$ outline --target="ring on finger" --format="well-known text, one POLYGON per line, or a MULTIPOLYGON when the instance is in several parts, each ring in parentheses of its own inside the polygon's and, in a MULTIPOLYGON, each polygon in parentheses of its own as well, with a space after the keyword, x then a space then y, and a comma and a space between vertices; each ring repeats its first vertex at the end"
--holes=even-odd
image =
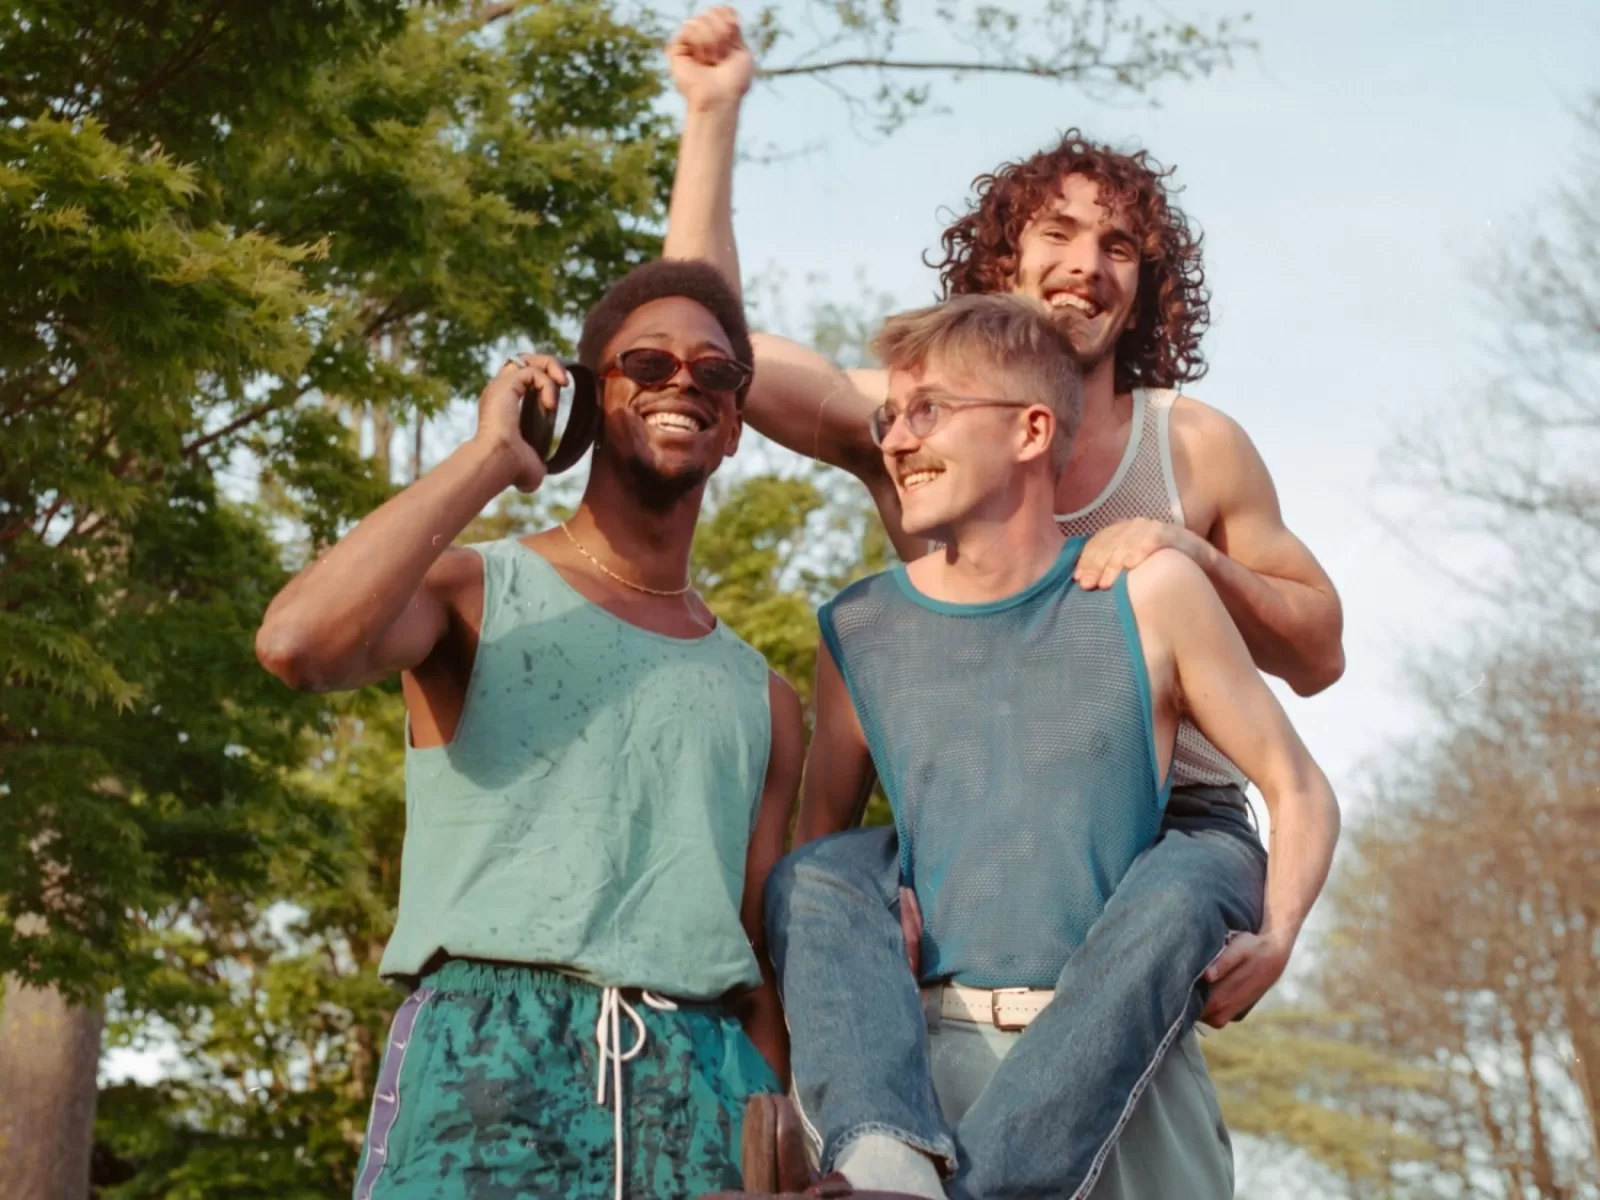
POLYGON ((504 365, 509 365, 519 369, 523 369, 527 367, 527 363, 522 355, 514 355, 506 358, 504 365))

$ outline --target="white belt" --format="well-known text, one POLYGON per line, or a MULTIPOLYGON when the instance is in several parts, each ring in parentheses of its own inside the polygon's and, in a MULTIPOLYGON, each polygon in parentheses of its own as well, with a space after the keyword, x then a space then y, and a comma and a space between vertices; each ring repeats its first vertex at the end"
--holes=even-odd
POLYGON ((923 989, 925 998, 936 999, 939 1019, 991 1025, 1003 1031, 1016 1031, 1027 1027, 1046 1007, 1054 997, 1054 990, 1019 988, 981 989, 952 984, 942 984, 923 989))
MULTIPOLYGON (((597 1078, 597 1104, 606 1105, 607 1061, 611 1062, 612 1104, 614 1109, 615 1181, 615 1200, 623 1200, 624 1157, 623 1152, 622 1087, 622 1063, 637 1056, 643 1049, 648 1034, 639 1013, 621 997, 620 990, 614 987, 604 987, 602 991, 596 1034, 598 1051, 597 1078), (620 1051, 621 1018, 624 1014, 632 1021, 637 1033, 637 1041, 625 1052, 620 1051)), ((648 991, 641 991, 641 999, 646 1005, 660 1011, 676 1011, 677 1005, 648 991)))

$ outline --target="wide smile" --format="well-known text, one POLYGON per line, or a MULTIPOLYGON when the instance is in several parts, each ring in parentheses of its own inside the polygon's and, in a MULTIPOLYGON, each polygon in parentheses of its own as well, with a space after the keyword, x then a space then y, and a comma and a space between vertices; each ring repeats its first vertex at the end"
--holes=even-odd
POLYGON ((1052 311, 1071 311, 1090 319, 1096 318, 1104 311, 1103 307, 1090 297, 1075 292, 1065 291, 1046 293, 1045 302, 1052 311))
POLYGON ((654 431, 685 436, 694 436, 704 432, 712 426, 713 422, 706 414, 686 405, 660 405, 640 412, 641 420, 654 431))
POLYGON ((899 477, 899 482, 903 490, 910 492, 927 485, 941 476, 944 472, 942 468, 923 467, 902 473, 899 477))

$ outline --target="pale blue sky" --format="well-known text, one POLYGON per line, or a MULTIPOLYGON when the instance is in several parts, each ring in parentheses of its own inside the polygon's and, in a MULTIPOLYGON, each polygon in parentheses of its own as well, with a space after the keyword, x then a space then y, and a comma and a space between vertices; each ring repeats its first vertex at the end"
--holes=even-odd
MULTIPOLYGON (((821 272, 823 294, 848 301, 862 271, 870 288, 907 305, 931 299, 936 281, 919 257, 937 242, 941 209, 961 205, 974 174, 1042 147, 1072 123, 1103 140, 1141 143, 1180 173, 1186 208, 1205 231, 1215 324, 1205 343, 1213 369, 1191 392, 1235 416, 1253 436, 1277 479, 1287 520, 1326 564, 1346 599, 1348 670, 1342 683, 1312 702, 1289 698, 1291 715, 1342 791, 1352 792, 1358 763, 1411 719, 1399 671, 1405 649, 1450 635, 1467 611, 1438 577, 1411 559, 1368 513, 1380 452, 1400 426, 1458 403, 1492 367, 1493 312, 1476 278, 1487 257, 1526 238, 1530 216, 1573 163, 1579 133, 1570 111, 1600 80, 1600 5, 1572 0, 1469 4, 1432 0, 1269 0, 1246 7, 1261 51, 1219 77, 1161 89, 1159 108, 1097 105, 1069 89, 1025 80, 978 78, 938 89, 950 115, 925 116, 889 140, 868 143, 844 127, 844 109, 823 88, 797 80, 755 90, 741 130, 750 145, 827 143, 822 151, 793 161, 742 167, 736 182, 737 226, 747 276, 777 270, 796 283, 795 310, 805 307, 805 276, 821 272)), ((1167 9, 1181 18, 1230 10, 1173 3, 1167 9)))

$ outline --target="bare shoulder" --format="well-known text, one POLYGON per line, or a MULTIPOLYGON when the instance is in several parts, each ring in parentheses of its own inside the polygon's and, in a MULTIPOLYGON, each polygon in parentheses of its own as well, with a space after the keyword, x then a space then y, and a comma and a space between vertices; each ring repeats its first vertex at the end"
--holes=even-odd
POLYGON ((1200 566, 1180 550, 1163 548, 1150 555, 1127 573, 1128 599, 1136 617, 1142 622, 1147 619, 1158 621, 1182 618, 1208 602, 1216 600, 1214 588, 1200 566))
POLYGON ((452 545, 431 565, 423 579, 422 590, 474 630, 481 624, 483 605, 484 569, 482 558, 475 551, 452 545))
POLYGON ((793 685, 782 675, 770 669, 768 674, 769 694, 769 703, 773 716, 775 725, 780 721, 788 722, 791 718, 798 723, 801 719, 801 706, 798 694, 793 685))
POLYGON ((481 556, 474 551, 460 546, 451 546, 429 568, 424 578, 425 586, 443 596, 465 587, 481 586, 483 579, 483 566, 481 556))
POLYGON ((1187 394, 1180 394, 1173 405, 1170 426, 1170 434, 1175 443, 1194 461, 1207 463, 1208 468, 1214 463, 1237 460, 1243 455, 1255 456, 1253 444, 1241 424, 1223 411, 1187 394))

